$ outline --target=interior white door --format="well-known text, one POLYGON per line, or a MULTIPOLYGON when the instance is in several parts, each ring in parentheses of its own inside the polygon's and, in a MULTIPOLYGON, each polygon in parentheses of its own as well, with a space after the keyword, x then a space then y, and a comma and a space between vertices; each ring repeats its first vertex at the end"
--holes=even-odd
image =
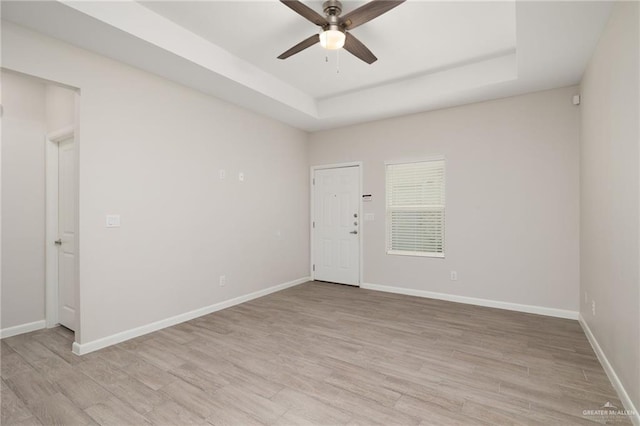
POLYGON ((358 166, 314 170, 314 214, 312 228, 314 235, 313 259, 314 263, 314 276, 316 280, 355 285, 360 284, 360 199, 360 171, 358 166))
POLYGON ((75 274, 76 251, 75 242, 75 215, 76 193, 75 146, 73 137, 59 142, 58 147, 58 238, 57 244, 59 245, 58 256, 58 297, 59 309, 58 318, 60 324, 75 331, 75 311, 76 307, 75 274))

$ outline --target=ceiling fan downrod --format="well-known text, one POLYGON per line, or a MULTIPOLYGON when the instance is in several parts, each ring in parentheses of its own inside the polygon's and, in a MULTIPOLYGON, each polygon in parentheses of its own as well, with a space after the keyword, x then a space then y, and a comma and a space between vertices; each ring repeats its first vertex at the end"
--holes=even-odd
POLYGON ((328 0, 323 3, 323 10, 326 15, 329 18, 335 15, 337 23, 337 17, 341 14, 342 10, 342 5, 340 1, 338 0, 328 0))

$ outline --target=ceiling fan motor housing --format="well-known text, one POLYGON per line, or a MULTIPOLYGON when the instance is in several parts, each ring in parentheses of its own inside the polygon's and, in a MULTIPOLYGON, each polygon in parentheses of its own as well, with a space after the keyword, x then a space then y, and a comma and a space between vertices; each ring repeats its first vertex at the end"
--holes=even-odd
POLYGON ((327 17, 328 24, 322 27, 323 31, 331 30, 335 31, 339 31, 344 33, 344 28, 340 24, 339 20, 339 16, 342 11, 342 5, 340 1, 336 0, 329 0, 323 3, 323 9, 327 17))

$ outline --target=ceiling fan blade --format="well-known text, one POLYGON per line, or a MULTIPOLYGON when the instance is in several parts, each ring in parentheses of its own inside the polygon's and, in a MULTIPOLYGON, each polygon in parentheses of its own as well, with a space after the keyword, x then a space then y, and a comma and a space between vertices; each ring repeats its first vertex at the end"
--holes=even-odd
POLYGON ((284 4, 303 17, 316 25, 323 26, 328 24, 326 18, 304 4, 297 0, 279 0, 284 4))
POLYGON ((364 5, 348 13, 339 19, 346 30, 350 30, 372 20, 394 8, 404 2, 406 0, 372 0, 364 5))
POLYGON ((285 59, 293 55, 298 53, 307 48, 319 42, 320 38, 319 34, 315 34, 297 44, 291 48, 280 55, 277 59, 285 59))
POLYGON ((354 36, 350 33, 346 33, 346 37, 344 47, 344 49, 365 62, 371 64, 377 60, 377 57, 361 42, 354 36))

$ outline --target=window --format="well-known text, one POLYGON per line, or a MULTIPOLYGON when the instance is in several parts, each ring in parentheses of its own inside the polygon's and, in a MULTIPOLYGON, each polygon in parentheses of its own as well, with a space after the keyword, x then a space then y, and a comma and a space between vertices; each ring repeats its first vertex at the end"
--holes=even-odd
POLYGON ((386 168, 386 209, 387 231, 387 254, 439 257, 444 257, 445 195, 444 159, 440 158, 417 162, 395 163, 387 163, 386 168))

